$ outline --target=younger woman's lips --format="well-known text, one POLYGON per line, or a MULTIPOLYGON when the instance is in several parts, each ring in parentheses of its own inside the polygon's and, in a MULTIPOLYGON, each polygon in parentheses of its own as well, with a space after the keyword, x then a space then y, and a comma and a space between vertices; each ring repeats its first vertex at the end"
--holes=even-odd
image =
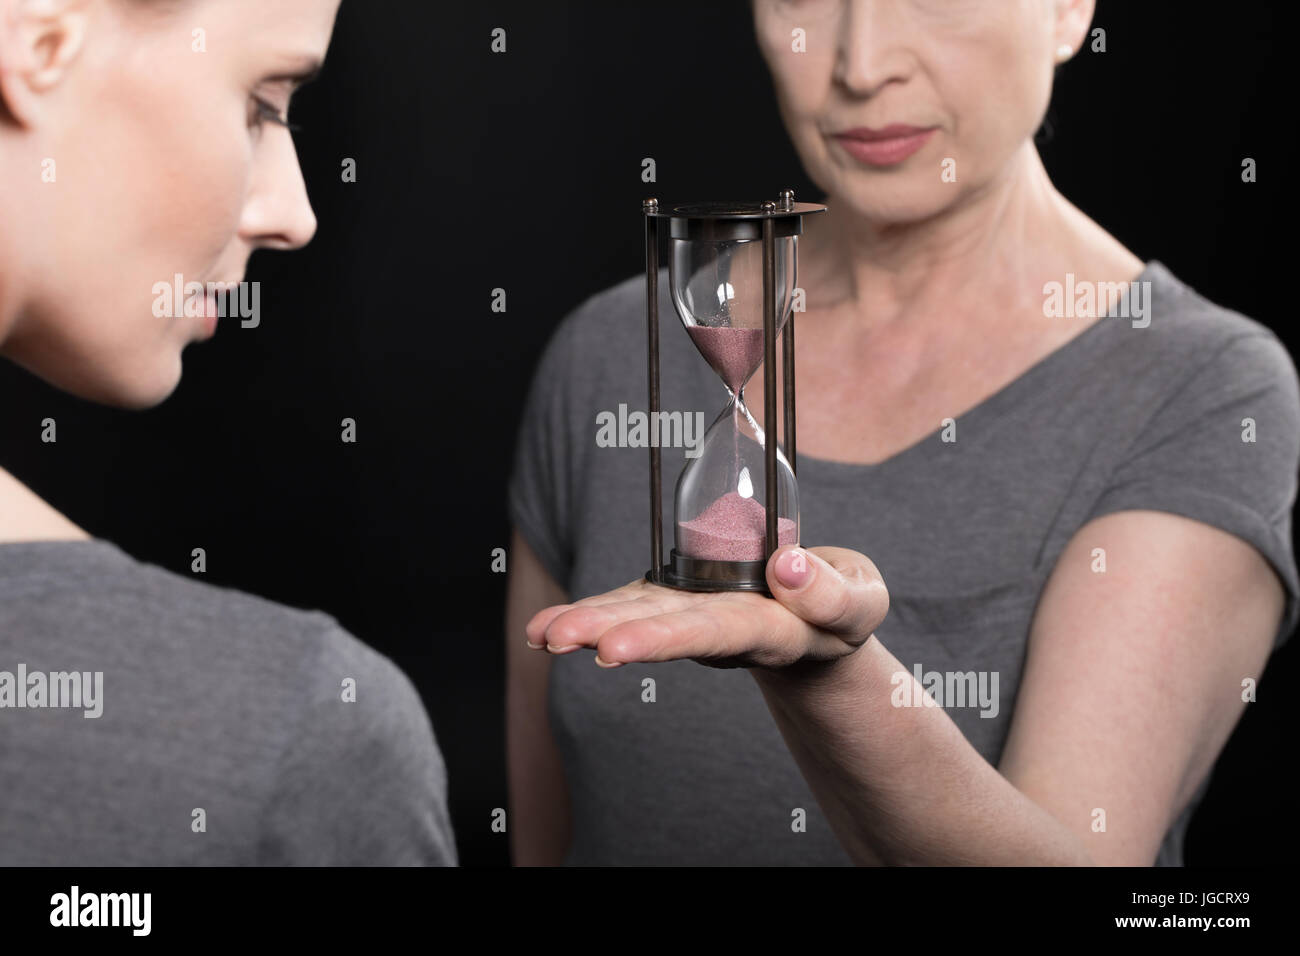
POLYGON ((901 162, 922 148, 936 130, 932 128, 889 138, 867 140, 841 135, 833 137, 847 153, 860 161, 873 166, 890 166, 901 162))
POLYGON ((215 333, 217 325, 219 312, 216 297, 212 294, 207 294, 204 299, 204 313, 200 318, 200 334, 203 339, 212 337, 215 333))

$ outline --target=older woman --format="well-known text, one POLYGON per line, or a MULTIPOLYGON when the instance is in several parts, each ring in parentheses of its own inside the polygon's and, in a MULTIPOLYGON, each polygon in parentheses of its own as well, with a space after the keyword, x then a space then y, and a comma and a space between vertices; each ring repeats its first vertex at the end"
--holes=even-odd
MULTIPOLYGON (((456 862, 456 850, 446 811, 444 765, 417 692, 392 662, 364 645, 325 614, 284 607, 137 562, 110 542, 91 536, 4 470, 0 472, 0 865, 367 864, 456 862)), ((238 283, 254 249, 298 249, 316 230, 285 116, 294 88, 321 64, 333 29, 338 0, 0 0, 0 354, 69 393, 115 406, 141 409, 165 400, 179 382, 182 351, 232 320, 226 284, 238 283), (184 296, 166 295, 179 274, 184 296)))
MULTIPOLYGON (((541 359, 521 431, 509 502, 515 530, 507 622, 509 752, 515 861, 589 863, 1181 864, 1185 825, 1269 655, 1297 622, 1297 577, 1289 529, 1300 450, 1300 390, 1289 354, 1267 327, 1205 300, 1156 260, 1144 262, 1056 191, 1031 140, 1048 104, 1054 72, 1086 39, 1093 0, 754 0, 754 23, 788 133, 830 211, 806 219, 798 275, 809 305, 799 320, 797 367, 802 540, 838 547, 781 547, 766 567, 773 598, 741 593, 691 594, 645 583, 645 452, 595 446, 595 413, 644 400, 644 292, 640 276, 590 298, 564 321, 541 359)), ((676 324, 661 275, 665 407, 716 411, 720 388, 676 324)))

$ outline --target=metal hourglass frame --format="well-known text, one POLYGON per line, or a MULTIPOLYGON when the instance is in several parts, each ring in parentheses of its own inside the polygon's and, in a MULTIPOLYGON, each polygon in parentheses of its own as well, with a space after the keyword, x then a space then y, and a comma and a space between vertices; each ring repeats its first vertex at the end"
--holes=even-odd
MULTIPOLYGON (((776 239, 802 235, 802 215, 825 211, 826 205, 795 202, 792 190, 783 190, 778 201, 709 201, 659 205, 657 198, 644 199, 647 300, 648 388, 650 422, 659 422, 660 398, 658 277, 660 222, 666 219, 669 238, 692 241, 762 240, 764 381, 765 546, 763 559, 742 561, 712 560, 688 557, 673 549, 668 563, 663 559, 663 519, 661 453, 658 442, 649 443, 650 487, 651 565, 644 578, 652 583, 692 591, 752 591, 771 596, 766 581, 766 563, 778 546, 777 438, 776 433, 776 340, 778 327, 776 281, 776 239)), ((782 333, 782 358, 784 449, 792 473, 796 472, 794 348, 794 316, 792 308, 782 333)), ((791 270, 797 266, 797 249, 792 252, 791 270)))

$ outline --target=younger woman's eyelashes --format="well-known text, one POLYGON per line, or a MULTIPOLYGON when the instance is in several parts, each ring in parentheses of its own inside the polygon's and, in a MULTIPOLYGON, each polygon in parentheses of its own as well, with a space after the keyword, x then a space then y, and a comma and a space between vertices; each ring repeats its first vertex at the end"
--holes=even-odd
POLYGON ((260 97, 254 95, 253 99, 254 111, 253 124, 259 126, 268 121, 284 127, 292 131, 297 131, 303 129, 300 125, 289 122, 286 115, 275 105, 260 97))
POLYGON ((316 78, 319 73, 319 62, 314 62, 294 73, 280 74, 264 78, 250 98, 255 109, 250 121, 251 126, 261 127, 266 121, 294 131, 302 129, 300 125, 289 122, 287 115, 291 99, 302 86, 316 78))

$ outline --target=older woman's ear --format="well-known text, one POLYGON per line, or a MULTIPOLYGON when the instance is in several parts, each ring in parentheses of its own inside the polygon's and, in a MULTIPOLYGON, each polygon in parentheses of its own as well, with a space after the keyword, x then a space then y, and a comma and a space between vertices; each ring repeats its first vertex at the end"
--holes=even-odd
POLYGON ((58 86, 81 51, 89 19, 97 0, 0 0, 0 107, 3 111, 3 119, 19 126, 28 127, 38 122, 49 92, 58 86))

